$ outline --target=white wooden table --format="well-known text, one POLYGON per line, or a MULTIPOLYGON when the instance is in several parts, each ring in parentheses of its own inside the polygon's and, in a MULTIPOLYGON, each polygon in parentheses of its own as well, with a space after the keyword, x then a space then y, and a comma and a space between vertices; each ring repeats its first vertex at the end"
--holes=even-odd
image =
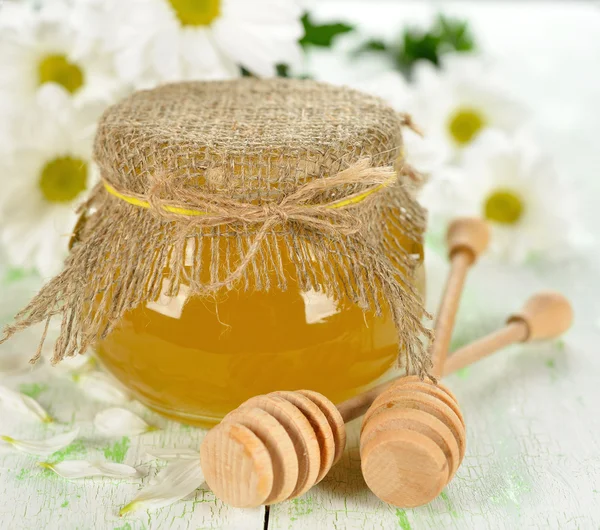
MULTIPOLYGON (((566 267, 538 266, 527 271, 483 265, 471 275, 461 311, 455 342, 464 342, 500 325, 504 315, 517 307, 528 295, 546 286, 562 290, 574 300, 577 324, 563 341, 541 346, 512 348, 446 380, 460 400, 468 428, 468 450, 463 464, 451 485, 431 505, 405 511, 383 504, 368 491, 361 477, 355 421, 344 457, 323 482, 301 498, 265 509, 235 510, 220 503, 206 488, 173 506, 120 519, 116 513, 148 481, 120 482, 92 479, 68 482, 36 466, 36 458, 12 452, 0 455, 0 529, 189 529, 212 528, 251 529, 484 529, 545 528, 600 529, 600 369, 600 253, 597 246, 566 267)), ((497 57, 510 82, 530 103, 539 121, 541 135, 578 192, 581 211, 590 228, 600 229, 600 6, 590 3, 470 3, 447 3, 447 10, 470 17, 483 48, 497 57)), ((134 404, 132 409, 165 429, 135 438, 107 440, 95 434, 91 425, 94 414, 106 406, 86 399, 74 382, 43 367, 23 376, 6 378, 1 383, 34 395, 60 422, 81 426, 82 439, 57 456, 63 458, 107 459, 150 470, 149 478, 157 472, 144 454, 143 446, 198 447, 203 431, 168 422, 134 404)), ((343 17, 360 22, 366 33, 390 33, 406 19, 423 19, 433 10, 421 4, 332 0, 318 4, 316 11, 324 18, 343 17)), ((2 410, 0 414, 0 433, 30 438, 47 436, 49 428, 2 410)), ((431 254, 428 258, 430 296, 435 301, 444 273, 444 261, 431 254)))

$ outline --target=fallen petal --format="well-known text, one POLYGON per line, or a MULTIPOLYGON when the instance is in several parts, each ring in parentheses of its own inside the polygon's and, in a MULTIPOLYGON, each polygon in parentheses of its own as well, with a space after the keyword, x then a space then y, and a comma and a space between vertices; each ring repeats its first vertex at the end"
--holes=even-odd
POLYGON ((91 398, 96 400, 114 404, 120 404, 125 403, 131 400, 129 393, 113 378, 107 374, 95 371, 88 373, 78 374, 75 380, 84 392, 91 398))
POLYGON ((136 469, 128 465, 115 463, 96 463, 80 460, 72 460, 56 463, 43 462, 38 465, 53 471, 60 476, 67 479, 76 479, 90 477, 127 478, 138 478, 140 475, 136 469))
POLYGON ((199 459, 199 450, 189 449, 180 449, 158 448, 152 448, 150 449, 146 449, 147 454, 154 459, 167 460, 167 461, 184 460, 192 460, 199 459))
POLYGON ((23 452, 36 455, 49 456, 71 444, 75 439, 79 433, 79 429, 74 430, 43 440, 21 440, 10 437, 11 436, 0 435, 0 440, 23 452))
POLYGON ((194 461, 188 460, 175 461, 171 463, 157 475, 155 484, 146 487, 141 492, 134 500, 122 508, 119 513, 120 516, 142 509, 155 509, 170 505, 182 499, 193 492, 204 483, 204 475, 201 468, 199 459, 194 461))
POLYGON ((115 407, 104 410, 97 414, 94 420, 94 424, 97 430, 103 434, 109 436, 133 436, 157 430, 157 427, 149 425, 141 418, 132 412, 126 409, 115 407))
POLYGON ((3 386, 0 386, 0 405, 4 408, 23 413, 24 414, 35 417, 43 422, 48 423, 53 422, 52 418, 38 402, 32 398, 24 394, 12 390, 3 386))

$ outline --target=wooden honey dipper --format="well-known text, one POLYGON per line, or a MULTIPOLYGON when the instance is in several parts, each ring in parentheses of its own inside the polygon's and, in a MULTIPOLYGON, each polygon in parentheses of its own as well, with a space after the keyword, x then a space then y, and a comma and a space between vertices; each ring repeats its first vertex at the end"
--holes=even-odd
POLYGON ((512 344, 553 339, 561 335, 571 327, 573 320, 573 309, 568 299, 558 292, 546 291, 534 295, 528 299, 520 311, 512 315, 508 318, 504 327, 481 338, 455 351, 447 360, 444 367, 444 375, 454 372, 478 361, 486 356, 512 344))
MULTIPOLYGON (((364 418, 360 438, 361 467, 365 481, 374 494, 389 504, 401 507, 412 507, 424 504, 435 498, 451 480, 463 459, 466 446, 466 432, 464 420, 455 396, 443 385, 410 375, 395 381, 375 398, 364 418)), ((433 365, 432 373, 438 378, 443 374, 445 361, 467 272, 489 243, 489 230, 485 222, 476 218, 458 218, 449 225, 446 239, 451 266, 435 322, 435 340, 430 348, 433 365)))
MULTIPOLYGON (((465 446, 464 421, 454 396, 443 384, 433 385, 412 375, 395 381, 377 397, 365 415, 361 433, 361 464, 365 481, 373 492, 384 501, 400 507, 412 507, 424 504, 436 497, 452 478, 464 456, 465 446)), ((510 344, 553 339, 568 330, 573 320, 573 311, 569 302, 563 295, 553 292, 542 292, 531 297, 519 312, 509 316, 505 327, 459 349, 448 358, 443 369, 445 375, 465 367, 510 344)))
MULTIPOLYGON (((208 433, 201 447, 201 461, 207 483, 217 497, 230 505, 238 507, 252 507, 279 502, 301 495, 322 479, 342 455, 346 439, 345 423, 362 415, 378 396, 391 385, 389 381, 340 404, 338 408, 323 395, 308 390, 277 392, 252 398, 227 415, 220 424, 208 433)), ((449 341, 445 336, 450 334, 461 289, 467 270, 487 244, 488 234, 486 225, 481 220, 464 218, 452 223, 447 234, 452 266, 436 327, 440 329, 442 340, 449 341)), ((453 409, 445 402, 455 402, 453 395, 445 393, 432 383, 423 382, 412 377, 402 377, 396 384, 415 380, 413 384, 426 385, 431 396, 444 406, 442 413, 451 414, 453 409)), ((464 427, 458 406, 453 406, 461 423, 454 434, 462 441, 460 455, 452 463, 454 470, 464 454, 464 427)), ((444 357, 437 353, 438 362, 444 357)))

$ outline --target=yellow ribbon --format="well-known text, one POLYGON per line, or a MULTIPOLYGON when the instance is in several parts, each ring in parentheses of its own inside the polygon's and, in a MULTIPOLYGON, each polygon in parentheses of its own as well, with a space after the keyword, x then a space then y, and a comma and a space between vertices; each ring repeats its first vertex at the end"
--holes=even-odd
MULTIPOLYGON (((322 205, 318 205, 326 208, 335 209, 343 208, 357 204, 363 201, 368 197, 386 187, 395 181, 397 177, 393 176, 385 182, 355 195, 322 205)), ((147 201, 134 196, 124 194, 118 191, 106 181, 103 181, 103 185, 108 193, 132 205, 148 209, 151 208, 151 204, 147 201)), ((165 211, 181 215, 192 216, 201 216, 210 215, 210 212, 187 209, 179 207, 167 205, 161 206, 165 211)), ((309 207, 314 205, 307 204, 305 206, 309 207)))

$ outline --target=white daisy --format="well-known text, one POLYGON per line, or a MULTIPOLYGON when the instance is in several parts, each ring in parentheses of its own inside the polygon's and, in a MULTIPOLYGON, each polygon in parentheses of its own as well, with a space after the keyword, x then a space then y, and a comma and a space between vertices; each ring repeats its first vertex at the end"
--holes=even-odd
POLYGON ((408 109, 428 137, 432 139, 441 155, 447 160, 451 162, 460 157, 460 152, 477 138, 480 133, 487 128, 494 128, 510 132, 517 130, 526 120, 526 112, 509 94, 502 81, 479 57, 461 54, 445 56, 440 69, 427 62, 421 60, 415 67, 413 80, 414 96, 408 109))
POLYGON ((59 269, 66 252, 70 234, 75 222, 75 204, 81 200, 83 192, 91 187, 95 176, 91 161, 92 142, 97 120, 102 109, 102 105, 87 105, 78 109, 67 94, 53 84, 42 88, 41 96, 21 118, 13 132, 17 140, 13 151, 0 157, 0 175, 2 179, 3 192, 0 198, 0 240, 4 245, 8 258, 14 266, 35 267, 46 277, 59 269))
POLYGON ((227 78, 239 76, 239 65, 259 76, 275 76, 277 63, 297 64, 301 59, 301 50, 297 40, 304 34, 300 19, 301 11, 295 0, 160 0, 82 0, 76 17, 89 31, 90 39, 101 40, 101 46, 115 54, 115 65, 120 77, 139 86, 147 86, 163 81, 227 78))
POLYGON ((432 178, 423 191, 422 202, 429 208, 434 228, 459 215, 481 216, 490 223, 492 230, 490 254, 508 261, 519 263, 532 258, 563 258, 584 240, 579 224, 569 188, 562 183, 549 160, 539 150, 527 133, 521 131, 511 135, 495 130, 489 130, 482 133, 477 140, 464 150, 461 168, 448 168, 432 178))
POLYGON ((122 84, 114 73, 109 56, 102 54, 82 55, 74 56, 78 52, 76 45, 78 29, 71 22, 72 9, 63 0, 47 0, 37 9, 32 2, 22 2, 3 5, 0 10, 0 110, 4 116, 14 116, 17 120, 21 111, 27 108, 33 99, 39 95, 40 88, 53 83, 73 98, 76 104, 84 104, 92 100, 112 101, 122 84))

